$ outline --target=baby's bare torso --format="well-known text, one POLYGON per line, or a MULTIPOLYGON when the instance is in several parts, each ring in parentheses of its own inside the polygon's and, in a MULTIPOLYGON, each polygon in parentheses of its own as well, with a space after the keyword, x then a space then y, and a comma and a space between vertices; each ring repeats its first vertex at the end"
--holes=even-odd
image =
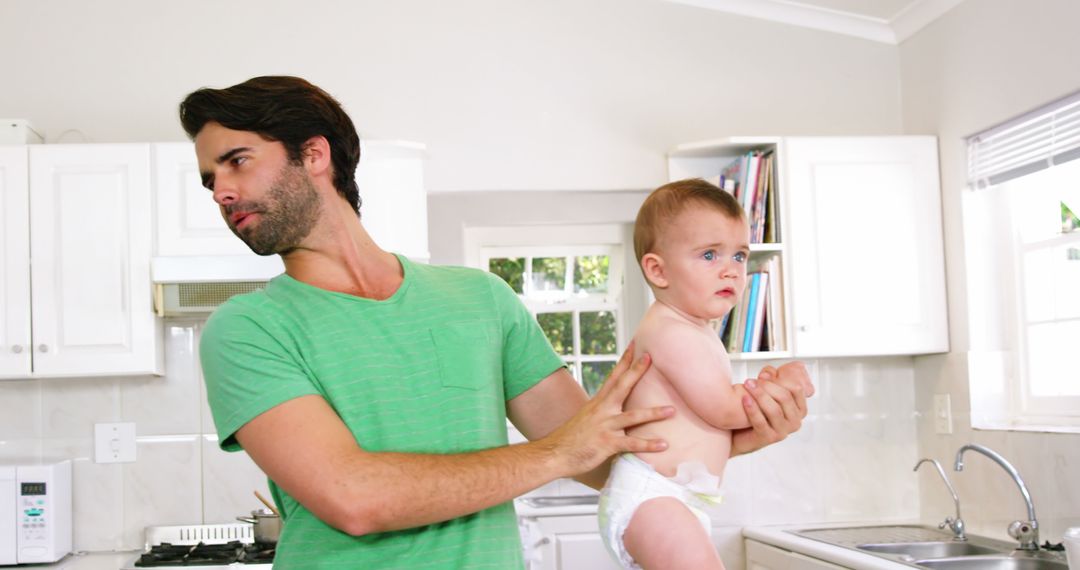
MULTIPOLYGON (((674 476, 680 463, 691 461, 702 462, 713 475, 722 476, 731 448, 731 430, 717 428, 707 423, 695 412, 663 374, 660 369, 678 366, 678 354, 665 354, 657 346, 656 340, 669 327, 676 325, 670 312, 655 304, 647 312, 635 335, 635 359, 648 352, 654 364, 638 382, 624 403, 624 409, 628 410, 670 405, 675 408, 674 417, 628 429, 627 433, 636 437, 664 439, 668 444, 668 449, 661 452, 636 454, 650 464, 660 473, 669 477, 674 476)), ((707 338, 707 345, 711 351, 706 357, 715 360, 715 374, 695 381, 716 386, 717 390, 731 388, 732 372, 727 353, 716 332, 707 326, 702 326, 698 332, 707 338)))

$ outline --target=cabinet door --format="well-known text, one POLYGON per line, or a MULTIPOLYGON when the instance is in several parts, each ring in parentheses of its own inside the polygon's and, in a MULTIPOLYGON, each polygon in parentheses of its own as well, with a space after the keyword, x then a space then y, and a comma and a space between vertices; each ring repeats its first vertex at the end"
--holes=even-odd
POLYGON ((585 533, 556 534, 555 538, 557 557, 557 569, 562 570, 578 570, 582 569, 599 570, 620 570, 619 566, 607 551, 598 532, 585 533))
POLYGON ((31 374, 31 350, 29 228, 27 164, 27 149, 22 146, 0 146, 0 378, 27 377, 31 374))
POLYGON ((153 145, 153 153, 155 176, 155 214, 157 241, 157 255, 165 256, 214 255, 255 255, 228 227, 221 216, 217 203, 213 201, 211 192, 202 186, 193 143, 160 143, 153 145))
POLYGON ((821 560, 748 539, 745 543, 746 549, 746 570, 843 570, 847 568, 821 560))
POLYGON ((791 292, 795 347, 797 356, 842 356, 931 353, 948 351, 941 213, 936 140, 932 137, 869 137, 865 138, 793 138, 784 140, 787 205, 786 241, 792 258, 791 292))
POLYGON ((152 246, 149 145, 46 145, 30 148, 31 273, 35 376, 70 376, 161 373, 162 326, 153 313, 151 299, 150 264, 152 246))

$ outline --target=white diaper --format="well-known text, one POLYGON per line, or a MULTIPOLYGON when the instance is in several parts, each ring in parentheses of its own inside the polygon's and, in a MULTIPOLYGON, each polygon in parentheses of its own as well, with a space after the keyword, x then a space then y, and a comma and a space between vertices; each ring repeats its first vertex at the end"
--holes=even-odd
POLYGON ((626 550, 623 541, 623 536, 635 511, 645 501, 660 497, 672 497, 684 503, 695 516, 711 537, 711 522, 704 509, 721 502, 719 491, 720 478, 712 474, 699 462, 686 462, 678 465, 676 477, 669 478, 660 474, 650 465, 633 454, 622 454, 613 462, 610 475, 599 498, 598 515, 601 536, 609 551, 625 569, 641 570, 626 550))

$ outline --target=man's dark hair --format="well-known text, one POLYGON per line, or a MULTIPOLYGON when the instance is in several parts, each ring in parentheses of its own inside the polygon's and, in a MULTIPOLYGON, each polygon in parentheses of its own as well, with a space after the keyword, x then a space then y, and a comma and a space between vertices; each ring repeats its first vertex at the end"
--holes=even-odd
POLYGON ((326 138, 331 150, 334 186, 359 214, 360 201, 355 174, 360 155, 359 137, 353 123, 337 101, 320 88, 301 78, 286 76, 261 76, 224 89, 203 88, 189 94, 179 106, 180 120, 188 136, 193 139, 208 122, 216 122, 229 129, 254 132, 266 139, 281 142, 284 146, 290 161, 298 163, 302 160, 302 145, 312 137, 320 135, 326 138))

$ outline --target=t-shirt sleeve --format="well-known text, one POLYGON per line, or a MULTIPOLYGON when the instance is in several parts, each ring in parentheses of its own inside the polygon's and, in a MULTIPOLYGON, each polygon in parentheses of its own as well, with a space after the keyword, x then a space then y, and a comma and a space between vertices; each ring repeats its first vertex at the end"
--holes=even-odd
POLYGON ((304 370, 295 347, 290 348, 281 334, 256 317, 257 309, 241 304, 226 303, 216 311, 206 323, 201 336, 199 354, 210 407, 222 450, 230 451, 241 450, 234 436, 241 427, 260 414, 286 401, 305 395, 319 394, 318 390, 304 370))
POLYGON ((502 360, 504 391, 506 400, 513 399, 566 364, 554 351, 539 325, 511 288, 497 276, 488 274, 489 284, 501 324, 503 345, 502 360))

